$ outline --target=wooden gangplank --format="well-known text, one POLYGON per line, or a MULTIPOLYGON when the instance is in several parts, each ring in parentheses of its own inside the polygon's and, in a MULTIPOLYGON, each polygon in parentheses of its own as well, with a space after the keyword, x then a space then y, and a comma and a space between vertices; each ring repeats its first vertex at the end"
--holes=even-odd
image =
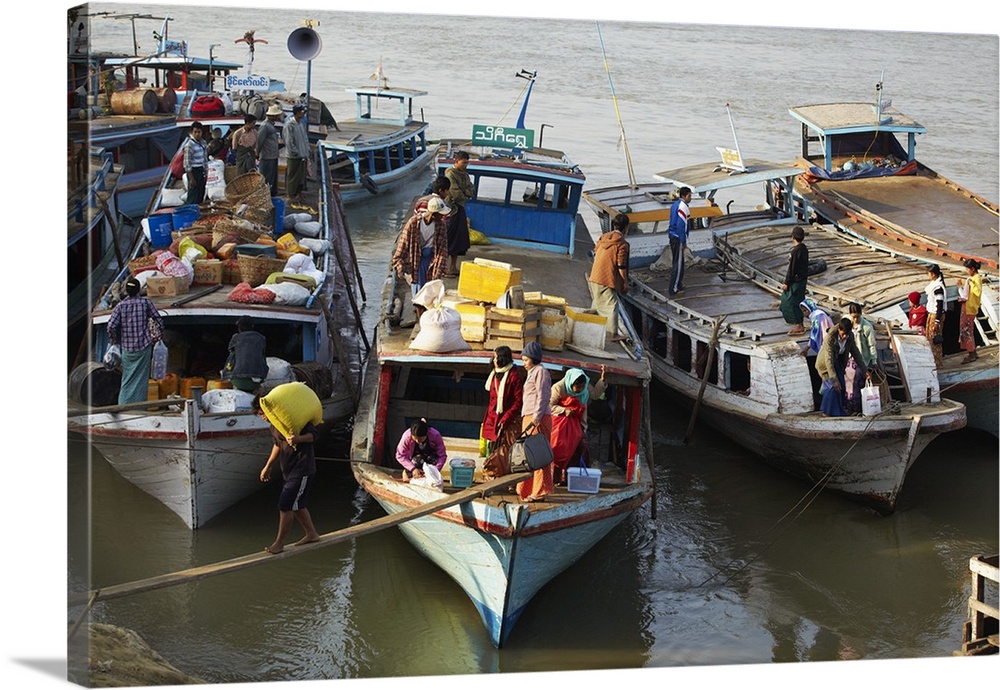
POLYGON ((426 504, 322 535, 316 542, 288 547, 277 555, 264 551, 131 582, 91 590, 86 599, 89 609, 94 603, 187 583, 310 552, 393 527, 414 519, 425 516, 450 507, 471 501, 530 478, 532 472, 519 472, 471 487, 426 504))

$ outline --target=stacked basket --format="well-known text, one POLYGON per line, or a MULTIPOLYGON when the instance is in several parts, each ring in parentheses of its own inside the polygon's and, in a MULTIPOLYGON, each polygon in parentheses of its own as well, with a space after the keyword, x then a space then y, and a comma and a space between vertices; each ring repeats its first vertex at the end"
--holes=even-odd
POLYGON ((273 215, 274 211, 270 188, 262 174, 256 171, 252 171, 235 177, 231 182, 227 182, 226 191, 226 198, 231 205, 234 216, 244 218, 262 226, 273 227, 273 215))

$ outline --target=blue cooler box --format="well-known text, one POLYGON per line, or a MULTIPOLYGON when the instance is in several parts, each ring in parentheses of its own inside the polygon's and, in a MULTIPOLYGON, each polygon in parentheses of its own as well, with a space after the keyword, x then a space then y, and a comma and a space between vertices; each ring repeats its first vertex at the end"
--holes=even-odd
POLYGON ((467 488, 472 486, 475 468, 476 465, 475 460, 466 458, 453 458, 450 462, 450 483, 453 488, 467 488))
POLYGON ((602 473, 600 469, 579 466, 577 467, 568 467, 566 471, 567 475, 567 490, 570 492, 595 494, 599 493, 601 477, 602 473))

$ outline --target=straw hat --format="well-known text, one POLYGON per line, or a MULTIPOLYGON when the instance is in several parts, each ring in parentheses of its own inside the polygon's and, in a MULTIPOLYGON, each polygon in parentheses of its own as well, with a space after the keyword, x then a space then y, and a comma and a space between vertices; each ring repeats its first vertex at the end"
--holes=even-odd
POLYGON ((277 103, 272 103, 266 111, 266 115, 269 116, 282 115, 282 110, 281 106, 277 103))

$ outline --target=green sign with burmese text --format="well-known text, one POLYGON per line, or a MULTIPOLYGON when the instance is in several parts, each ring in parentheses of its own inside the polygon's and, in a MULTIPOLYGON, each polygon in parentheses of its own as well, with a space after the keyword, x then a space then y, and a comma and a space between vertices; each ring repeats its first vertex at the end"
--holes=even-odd
POLYGON ((510 148, 533 149, 533 140, 534 134, 533 130, 498 126, 473 124, 472 144, 479 146, 490 146, 510 148))

